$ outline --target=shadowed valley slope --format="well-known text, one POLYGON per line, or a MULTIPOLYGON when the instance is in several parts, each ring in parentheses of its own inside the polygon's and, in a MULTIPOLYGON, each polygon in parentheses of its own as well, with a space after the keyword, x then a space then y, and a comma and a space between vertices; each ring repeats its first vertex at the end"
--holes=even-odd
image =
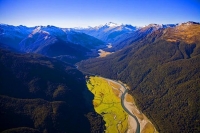
POLYGON ((72 66, 66 63, 39 55, 35 54, 19 54, 11 52, 7 50, 0 49, 0 109, 0 118, 1 116, 0 125, 0 132, 4 131, 8 133, 19 132, 32 132, 37 133, 41 132, 58 133, 68 132, 72 133, 77 132, 95 132, 104 130, 104 123, 101 117, 97 114, 94 111, 92 103, 93 95, 88 91, 87 91, 85 78, 83 74, 72 66))

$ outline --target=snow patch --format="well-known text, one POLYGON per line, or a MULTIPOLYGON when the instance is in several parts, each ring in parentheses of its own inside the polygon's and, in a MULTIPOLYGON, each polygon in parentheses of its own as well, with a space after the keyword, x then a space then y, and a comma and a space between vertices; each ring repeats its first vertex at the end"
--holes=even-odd
POLYGON ((33 36, 33 35, 39 32, 41 28, 39 25, 38 27, 34 29, 30 35, 27 37, 32 38, 33 36))
POLYGON ((34 34, 40 31, 41 27, 40 26, 35 29, 33 31, 31 34, 34 34))
POLYGON ((44 38, 45 40, 48 39, 48 36, 45 36, 44 38))
POLYGON ((127 27, 124 28, 131 31, 132 31, 132 29, 127 27))
POLYGON ((106 23, 106 25, 110 27, 114 27, 121 26, 117 24, 112 22, 106 23))
POLYGON ((50 33, 46 31, 42 31, 42 33, 47 34, 49 35, 50 33))
POLYGON ((112 44, 111 43, 107 43, 109 44, 105 46, 109 47, 107 48, 112 48, 112 44))

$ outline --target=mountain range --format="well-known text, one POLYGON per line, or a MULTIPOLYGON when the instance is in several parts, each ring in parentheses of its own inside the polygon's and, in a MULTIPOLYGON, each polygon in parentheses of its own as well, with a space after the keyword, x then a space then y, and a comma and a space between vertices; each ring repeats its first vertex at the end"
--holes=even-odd
POLYGON ((138 106, 151 120, 159 132, 200 132, 199 126, 200 114, 199 115, 200 95, 200 42, 200 24, 193 22, 186 22, 173 27, 165 28, 161 28, 134 42, 133 42, 128 46, 104 58, 98 58, 81 61, 78 65, 81 70, 108 78, 121 80, 123 82, 128 84, 131 88, 129 92, 135 99, 138 106))
POLYGON ((92 103, 93 95, 87 90, 85 75, 98 75, 112 79, 121 81, 129 86, 129 93, 135 98, 136 104, 143 113, 148 117, 159 132, 200 132, 199 126, 200 84, 200 23, 190 21, 178 24, 167 24, 165 25, 153 24, 143 27, 138 27, 126 24, 119 25, 111 22, 100 26, 84 28, 61 28, 53 26, 40 26, 30 27, 1 24, 0 29, 0 106, 1 126, 0 131, 9 132, 61 132, 103 132, 105 123, 100 115, 95 112, 92 103), (99 49, 113 53, 101 58, 97 58, 99 49))
POLYGON ((79 29, 74 29, 77 31, 85 33, 95 37, 99 39, 105 41, 103 42, 111 43, 115 42, 118 36, 123 35, 123 34, 136 31, 138 28, 136 26, 128 25, 129 24, 122 25, 124 24, 120 25, 119 25, 115 23, 111 22, 110 22, 103 25, 102 25, 94 27, 85 28, 79 29))
POLYGON ((49 25, 47 26, 42 26, 28 27, 20 25, 21 26, 15 26, 3 24, 0 25, 0 44, 4 46, 10 47, 22 52, 29 53, 36 53, 44 55, 50 57, 62 60, 63 61, 69 62, 73 64, 82 60, 98 56, 98 50, 101 49, 112 52, 119 50, 125 47, 135 41, 160 28, 174 27, 176 25, 170 24, 172 25, 165 25, 151 24, 147 26, 143 27, 138 27, 126 24, 119 25, 112 22, 107 23, 107 24, 94 27, 84 28, 61 28, 49 25), (109 44, 111 46, 108 48, 109 44))
POLYGON ((61 59, 61 60, 69 62, 74 63, 87 58, 89 57, 93 57, 98 55, 96 51, 95 50, 106 46, 106 44, 102 41, 86 34, 73 31, 70 31, 70 29, 64 29, 53 26, 40 26, 32 27, 18 26, 4 25, 0 25, 0 43, 11 47, 23 52, 30 53, 36 53, 55 58, 61 59))
POLYGON ((118 25, 118 24, 111 22, 102 25, 94 27, 93 27, 78 29, 74 29, 77 31, 85 33, 95 37, 106 42, 110 44, 112 44, 113 47, 109 49, 105 49, 108 51, 115 51, 119 50, 137 40, 141 38, 146 36, 148 34, 153 32, 154 31, 163 28, 174 27, 178 24, 168 24, 164 25, 154 24, 150 24, 147 26, 142 27, 138 27, 127 24, 118 25))

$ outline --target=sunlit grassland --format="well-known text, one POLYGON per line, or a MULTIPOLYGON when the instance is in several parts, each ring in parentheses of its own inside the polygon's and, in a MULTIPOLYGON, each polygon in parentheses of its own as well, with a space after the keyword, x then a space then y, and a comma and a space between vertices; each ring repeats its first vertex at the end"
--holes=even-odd
POLYGON ((114 53, 112 52, 107 52, 101 49, 97 51, 99 51, 99 57, 106 57, 108 55, 114 53))
POLYGON ((165 34, 164 37, 167 41, 174 42, 180 41, 183 40, 188 43, 191 44, 197 41, 198 39, 199 41, 200 27, 199 25, 179 25, 181 26, 177 26, 176 28, 171 28, 167 29, 165 34))
POLYGON ((129 102, 136 104, 135 103, 135 102, 133 98, 130 94, 127 94, 125 98, 126 101, 129 102))
POLYGON ((153 125, 149 122, 148 122, 143 129, 141 133, 153 133, 158 131, 155 131, 155 129, 153 125))
POLYGON ((106 80, 100 77, 90 77, 90 78, 87 82, 87 86, 90 91, 94 94, 93 104, 96 112, 103 116, 103 118, 106 123, 106 131, 107 133, 122 132, 126 132, 126 131, 128 128, 128 115, 123 109, 121 105, 120 97, 118 97, 119 93, 119 91, 118 90, 114 90, 106 80))

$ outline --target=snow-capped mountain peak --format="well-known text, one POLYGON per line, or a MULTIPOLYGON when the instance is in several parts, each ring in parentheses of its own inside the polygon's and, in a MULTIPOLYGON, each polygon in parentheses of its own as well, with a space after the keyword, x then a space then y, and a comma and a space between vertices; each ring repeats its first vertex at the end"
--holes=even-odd
POLYGON ((116 23, 110 22, 105 24, 105 25, 109 27, 114 27, 121 26, 116 23))

